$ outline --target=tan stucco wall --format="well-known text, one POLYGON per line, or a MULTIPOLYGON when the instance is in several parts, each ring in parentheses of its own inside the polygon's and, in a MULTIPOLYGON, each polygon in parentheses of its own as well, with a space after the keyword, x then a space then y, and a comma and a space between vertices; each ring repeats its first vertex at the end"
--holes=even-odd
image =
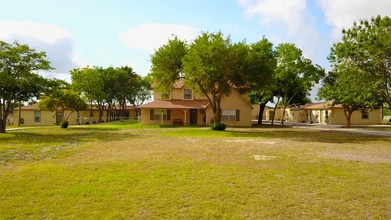
POLYGON ((305 123, 306 121, 306 111, 303 109, 291 109, 287 108, 285 112, 285 120, 289 122, 298 123, 305 123))
MULTIPOLYGON (((251 127, 252 125, 251 112, 252 109, 250 105, 244 100, 243 100, 239 94, 233 91, 228 97, 224 96, 221 101, 221 109, 224 110, 239 110, 240 116, 239 115, 240 121, 223 121, 221 122, 227 125, 227 126, 238 127, 251 127)), ((210 123, 213 119, 213 112, 210 106, 208 106, 206 113, 206 125, 210 125, 210 123)))
MULTIPOLYGON (((21 118, 23 118, 24 122, 21 126, 30 126, 49 125, 55 125, 56 123, 56 121, 55 114, 49 111, 38 111, 36 112, 41 112, 41 118, 40 122, 35 122, 34 115, 36 111, 32 110, 22 110, 21 113, 21 118)), ((19 110, 14 110, 14 124, 17 125, 19 120, 19 110)))
MULTIPOLYGON (((41 122, 34 122, 34 112, 39 110, 21 110, 21 116, 24 120, 23 126, 31 126, 56 125, 56 114, 52 112, 48 111, 41 111, 41 122)), ((93 116, 94 117, 90 118, 90 110, 84 111, 79 111, 79 118, 77 112, 73 112, 71 116, 69 117, 68 121, 70 125, 87 124, 93 124, 99 122, 99 111, 95 110, 93 112, 93 116)), ((17 125, 18 123, 18 110, 14 110, 14 124, 17 125)), ((130 111, 130 118, 136 118, 136 111, 130 111)), ((107 111, 103 111, 103 122, 106 118, 107 111)), ((66 111, 65 114, 69 115, 69 111, 66 111)))
MULTIPOLYGON (((368 112, 369 118, 367 119, 362 119, 361 116, 361 111, 354 111, 351 117, 351 124, 354 125, 376 125, 381 123, 381 111, 380 109, 376 109, 368 112)), ((331 114, 329 117, 329 124, 338 125, 346 125, 346 118, 343 112, 343 109, 333 109, 331 114)))
MULTIPOLYGON (((190 89, 186 87, 182 87, 184 88, 175 88, 171 90, 170 99, 178 99, 182 100, 184 97, 184 89, 190 89)), ((203 94, 199 94, 194 92, 194 90, 192 90, 192 99, 197 100, 203 100, 207 99, 203 94)), ((162 100, 161 95, 160 93, 156 92, 154 92, 154 100, 162 100)))

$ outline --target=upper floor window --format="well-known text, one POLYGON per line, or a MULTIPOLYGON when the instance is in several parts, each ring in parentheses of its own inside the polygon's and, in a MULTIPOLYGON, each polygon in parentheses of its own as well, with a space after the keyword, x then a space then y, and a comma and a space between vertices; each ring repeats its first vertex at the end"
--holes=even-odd
POLYGON ((365 119, 369 119, 369 116, 368 111, 364 110, 361 110, 361 115, 362 117, 360 118, 365 119))
POLYGON ((34 122, 40 122, 41 120, 41 112, 39 111, 35 111, 34 114, 34 122))
POLYGON ((190 89, 184 89, 184 98, 182 99, 192 99, 192 90, 190 89))

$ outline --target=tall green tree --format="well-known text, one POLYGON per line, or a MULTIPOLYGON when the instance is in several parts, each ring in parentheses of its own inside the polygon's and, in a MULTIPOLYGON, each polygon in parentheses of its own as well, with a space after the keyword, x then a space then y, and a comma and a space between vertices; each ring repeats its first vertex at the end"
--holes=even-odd
MULTIPOLYGON (((358 70, 361 78, 364 78, 367 83, 365 87, 370 87, 375 86, 374 91, 378 91, 382 96, 384 101, 390 106, 391 102, 391 18, 387 16, 379 16, 371 18, 370 20, 360 20, 359 22, 355 22, 351 28, 342 31, 343 35, 342 41, 333 45, 329 59, 334 67, 338 68, 339 65, 348 65, 358 70)), ((353 70, 352 74, 356 74, 358 72, 353 70)))
POLYGON ((186 42, 179 40, 176 36, 173 39, 169 39, 168 43, 159 48, 151 57, 151 64, 152 62, 151 71, 151 78, 154 85, 154 90, 163 93, 169 93, 172 85, 175 80, 179 79, 181 73, 183 68, 182 60, 184 56, 188 53, 188 46, 186 42))
POLYGON ((247 61, 249 54, 249 46, 244 42, 232 44, 229 37, 225 38, 221 32, 216 33, 203 33, 192 42, 189 47, 189 51, 183 58, 183 71, 185 75, 185 79, 192 88, 203 94, 209 100, 214 116, 214 123, 221 123, 221 118, 222 114, 221 107, 221 101, 224 96, 230 94, 233 87, 239 88, 246 86, 248 75, 246 75, 249 68, 247 61))
POLYGON ((317 84, 324 75, 324 69, 318 65, 314 65, 310 59, 306 58, 302 55, 302 51, 293 44, 289 43, 282 43, 277 46, 276 50, 277 62, 277 66, 275 74, 275 78, 278 89, 278 98, 282 97, 283 107, 281 123, 283 125, 284 121, 284 117, 286 108, 289 104, 292 104, 292 100, 303 94, 307 95, 316 82, 317 84))
POLYGON ((274 75, 277 62, 273 45, 270 41, 263 36, 263 39, 251 45, 250 51, 249 66, 250 64, 249 72, 251 80, 249 80, 251 89, 249 96, 251 104, 258 104, 260 108, 258 114, 258 124, 262 124, 262 118, 264 110, 268 102, 273 101, 273 97, 276 95, 275 92, 274 75))
POLYGON ((92 68, 87 66, 81 69, 77 68, 70 71, 71 75, 73 89, 79 92, 83 95, 90 105, 90 123, 92 123, 93 110, 93 106, 97 106, 99 113, 99 122, 102 122, 103 112, 105 101, 108 98, 104 92, 104 82, 99 72, 99 67, 94 67, 92 68))
POLYGON ((354 111, 372 109, 378 106, 381 100, 376 90, 375 85, 369 85, 365 77, 361 77, 364 73, 359 69, 345 63, 344 65, 340 64, 331 72, 329 72, 323 80, 322 88, 319 89, 318 94, 318 99, 324 99, 333 103, 333 105, 337 104, 341 104, 343 108, 347 127, 351 127, 351 117, 354 111))
POLYGON ((52 69, 49 60, 46 59, 46 52, 37 52, 27 45, 16 42, 10 44, 0 40, 0 133, 5 133, 6 127, 6 121, 8 116, 12 110, 14 103, 19 103, 23 101, 28 101, 39 96, 45 85, 45 79, 44 79, 36 73, 41 70, 48 70, 52 69))

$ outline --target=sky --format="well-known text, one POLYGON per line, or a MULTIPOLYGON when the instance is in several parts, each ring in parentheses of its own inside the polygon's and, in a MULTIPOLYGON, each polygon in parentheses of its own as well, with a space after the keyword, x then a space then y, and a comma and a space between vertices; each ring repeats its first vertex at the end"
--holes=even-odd
POLYGON ((174 34, 183 40, 191 41, 204 32, 221 32, 226 36, 230 36, 233 42, 245 41, 252 44, 266 37, 275 45, 286 42, 293 43, 303 51, 304 56, 328 70, 330 65, 327 59, 332 44, 341 40, 341 28, 348 28, 356 21, 379 15, 391 17, 391 0, 232 0, 0 0, 1 9, 0 18, 0 40, 11 43, 16 40, 20 43, 27 44, 38 51, 45 51, 55 70, 42 74, 47 77, 63 79, 70 81, 70 70, 87 66, 116 67, 128 65, 138 74, 144 76, 148 74, 151 66, 150 57, 159 47, 164 45, 174 34))

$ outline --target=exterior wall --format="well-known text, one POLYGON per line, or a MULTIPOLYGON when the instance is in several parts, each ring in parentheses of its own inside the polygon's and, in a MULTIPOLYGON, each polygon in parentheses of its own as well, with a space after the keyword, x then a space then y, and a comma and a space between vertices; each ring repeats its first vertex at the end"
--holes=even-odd
MULTIPOLYGON (((265 110, 265 120, 270 120, 271 122, 273 114, 274 110, 274 108, 268 108, 266 109, 265 110)), ((281 108, 277 108, 275 114, 274 120, 281 120, 282 112, 281 108)))
POLYGON ((287 108, 285 112, 285 120, 289 122, 298 123, 305 123, 306 121, 306 111, 303 109, 291 109, 287 108))
MULTIPOLYGON (((21 117, 24 121, 24 123, 20 125, 23 126, 34 126, 51 125, 55 125, 56 123, 56 119, 55 114, 49 111, 29 110, 22 110, 21 113, 21 117), (41 118, 39 122, 35 122, 35 112, 41 112, 41 118)), ((14 124, 16 125, 18 124, 19 116, 19 110, 14 110, 14 124)))
MULTIPOLYGON (((230 96, 226 97, 226 96, 223 97, 221 101, 221 109, 224 110, 239 110, 239 121, 223 121, 221 122, 227 125, 227 126, 240 127, 251 127, 252 125, 251 114, 251 110, 252 110, 251 106, 242 99, 236 92, 232 92, 230 96)), ((206 125, 210 125, 210 123, 213 119, 213 112, 210 106, 207 108, 206 115, 206 125)))
MULTIPOLYGON (((174 119, 178 119, 182 121, 183 125, 189 126, 190 124, 190 109, 187 109, 186 113, 183 109, 171 109, 170 118, 170 120, 150 120, 150 113, 151 109, 141 109, 141 123, 147 125, 173 125, 174 119)), ((197 122, 196 126, 201 126, 205 125, 204 119, 205 115, 200 109, 197 109, 197 122)))
MULTIPOLYGON (((362 119, 362 116, 361 111, 354 111, 351 117, 351 124, 354 125, 374 125, 381 124, 381 111, 380 109, 376 109, 368 112, 368 119, 362 119)), ((331 115, 330 117, 329 115, 329 124, 336 125, 346 125, 346 118, 344 114, 343 109, 333 109, 331 115)))

